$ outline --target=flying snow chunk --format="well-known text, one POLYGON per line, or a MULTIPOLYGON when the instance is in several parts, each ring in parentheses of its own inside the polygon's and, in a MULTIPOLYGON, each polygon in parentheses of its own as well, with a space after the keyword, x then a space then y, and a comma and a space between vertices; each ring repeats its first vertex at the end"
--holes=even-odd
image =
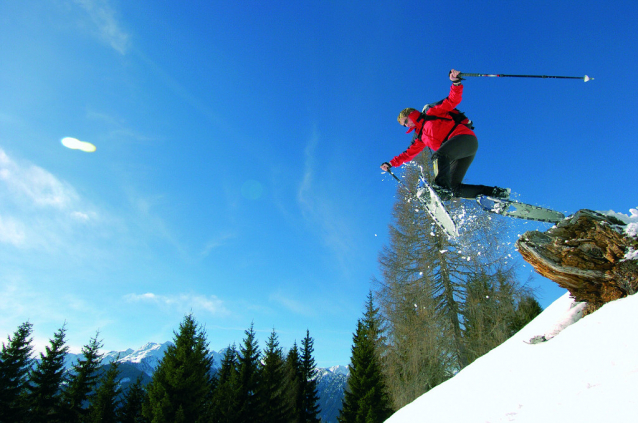
POLYGON ((66 137, 61 140, 62 145, 68 148, 73 149, 77 149, 86 152, 92 152, 96 151, 96 147, 92 144, 88 142, 82 141, 72 137, 66 137))

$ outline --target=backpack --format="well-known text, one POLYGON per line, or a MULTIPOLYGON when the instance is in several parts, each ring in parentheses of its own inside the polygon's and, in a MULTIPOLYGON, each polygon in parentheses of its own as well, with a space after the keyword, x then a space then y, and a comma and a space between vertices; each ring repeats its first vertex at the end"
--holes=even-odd
MULTIPOLYGON (((454 125, 453 127, 444 139, 444 142, 447 141, 450 136, 454 131, 459 124, 462 124, 466 126, 470 129, 474 129, 473 122, 462 112, 456 108, 449 112, 448 111, 449 118, 434 116, 425 114, 429 108, 442 104, 445 99, 444 99, 435 103, 427 104, 424 107, 417 121, 442 120, 454 120, 454 125)), ((415 134, 415 140, 421 137, 423 126, 418 134, 415 134)))

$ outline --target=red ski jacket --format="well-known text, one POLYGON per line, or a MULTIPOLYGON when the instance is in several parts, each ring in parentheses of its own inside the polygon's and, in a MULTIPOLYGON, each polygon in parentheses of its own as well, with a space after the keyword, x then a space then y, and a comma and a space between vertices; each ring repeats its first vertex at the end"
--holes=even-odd
MULTIPOLYGON (((443 142, 454 126, 454 121, 443 119, 416 121, 421 113, 417 111, 413 111, 410 115, 411 119, 416 122, 416 127, 410 129, 407 133, 415 130, 417 134, 421 131, 421 137, 414 140, 408 149, 399 155, 393 158, 390 163, 394 168, 414 159, 425 147, 430 147, 434 152, 438 150, 443 142)), ((426 115, 431 115, 449 119, 449 112, 456 108, 462 99, 463 85, 452 85, 449 96, 439 105, 433 106, 426 111, 426 115)), ((466 134, 475 136, 475 133, 465 125, 459 124, 450 135, 448 139, 458 135, 466 134)))

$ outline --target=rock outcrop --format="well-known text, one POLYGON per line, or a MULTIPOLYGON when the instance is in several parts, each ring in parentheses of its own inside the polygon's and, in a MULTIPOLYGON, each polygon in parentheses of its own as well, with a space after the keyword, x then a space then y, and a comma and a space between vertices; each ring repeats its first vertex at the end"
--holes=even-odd
POLYGON ((626 260, 626 253, 638 250, 638 239, 624 233, 625 223, 615 217, 584 209, 562 221, 546 232, 530 231, 522 235, 517 242, 517 247, 523 258, 533 266, 537 272, 569 291, 576 301, 584 301, 588 303, 587 312, 591 312, 608 302, 638 292, 638 260, 626 260))

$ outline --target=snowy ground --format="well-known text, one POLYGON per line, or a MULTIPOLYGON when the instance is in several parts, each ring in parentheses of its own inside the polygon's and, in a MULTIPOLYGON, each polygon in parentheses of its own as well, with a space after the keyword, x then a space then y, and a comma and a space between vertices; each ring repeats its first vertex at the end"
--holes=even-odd
MULTIPOLYGON (((513 337, 460 372, 453 378, 430 391, 395 413, 387 422, 392 423, 414 422, 489 423, 501 422, 538 423, 638 422, 638 295, 615 301, 604 306, 593 314, 580 319, 582 305, 575 302, 566 294, 551 305, 540 315, 513 337), (544 335, 548 340, 537 344, 527 344, 531 339, 544 335)), ((632 216, 625 220, 628 224, 626 232, 636 231, 637 211, 632 209, 632 216)))

